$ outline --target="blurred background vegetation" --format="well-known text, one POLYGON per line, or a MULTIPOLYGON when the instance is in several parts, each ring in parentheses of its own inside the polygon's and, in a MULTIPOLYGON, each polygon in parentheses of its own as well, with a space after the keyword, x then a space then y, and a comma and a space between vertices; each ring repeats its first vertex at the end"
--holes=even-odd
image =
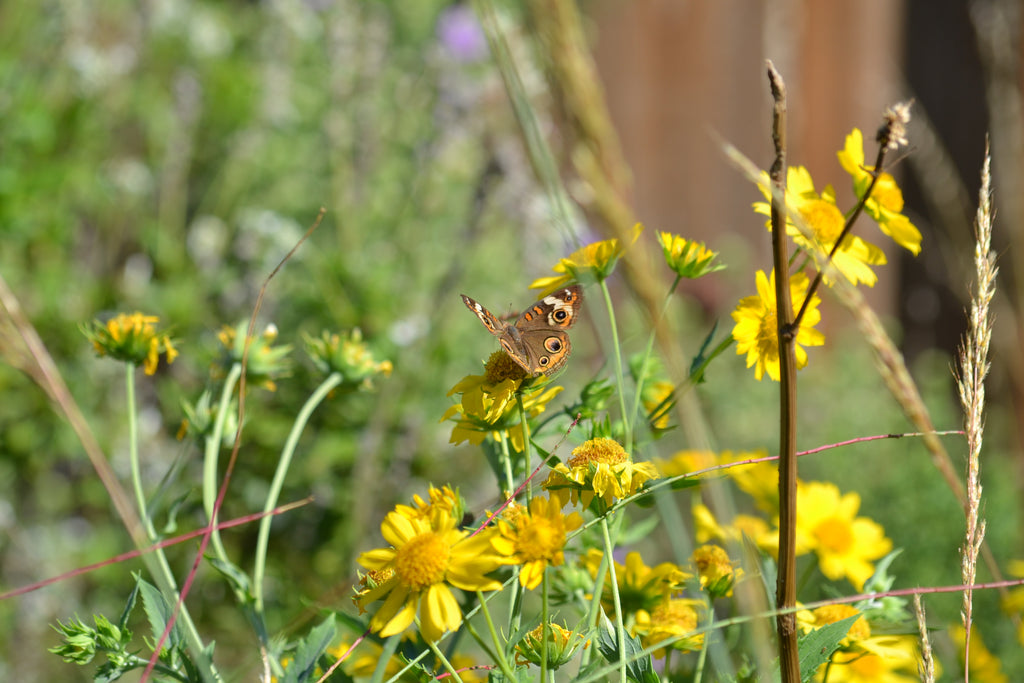
MULTIPOLYGON (((554 3, 498 4, 501 23, 572 197, 584 208, 576 237, 553 228, 552 209, 535 177, 501 80, 470 5, 437 1, 110 2, 18 0, 0 5, 0 271, 34 323, 118 472, 128 476, 121 367, 96 358, 77 325, 114 312, 139 310, 158 315, 180 342, 181 359, 140 384, 142 450, 153 488, 175 460, 184 459, 182 527, 205 523, 197 494, 200 465, 196 445, 175 439, 185 401, 209 387, 219 328, 247 319, 262 281, 325 207, 324 223, 272 283, 259 322, 276 324, 283 341, 301 348, 301 335, 359 327, 379 356, 394 360, 395 372, 374 393, 339 396, 322 407, 305 433, 282 501, 315 495, 315 503, 275 520, 268 576, 273 626, 301 630, 317 604, 346 605, 355 554, 375 543, 382 513, 429 483, 460 485, 475 510, 493 504, 497 495, 476 450, 449 447, 446 391, 495 347, 457 297, 463 291, 496 310, 529 304, 527 286, 576 245, 616 233, 586 207, 601 190, 585 183, 563 95, 548 79, 556 51, 539 39, 554 3)), ((772 57, 790 84, 794 122, 792 162, 807 164, 819 182, 843 183, 834 155, 853 126, 872 132, 884 104, 915 94, 921 119, 904 172, 911 216, 925 235, 925 254, 913 265, 892 258, 873 297, 897 333, 906 332, 914 368, 940 429, 960 427, 950 379, 951 346, 963 328, 966 242, 986 129, 994 140, 998 240, 1007 290, 996 324, 1009 332, 998 345, 985 477, 990 541, 1000 560, 1021 557, 1018 404, 1021 364, 1013 267, 1021 234, 1020 187, 1019 75, 1021 18, 1009 2, 847 3, 848 9, 783 13, 783 3, 581 2, 624 159, 635 172, 617 190, 648 229, 636 258, 649 257, 654 229, 706 240, 731 268, 681 297, 672 322, 689 352, 753 285, 753 269, 770 261, 763 223, 748 207, 759 196, 717 156, 718 134, 767 164, 768 101, 762 59, 772 57), (958 71, 926 58, 931 44, 971 55, 958 71), (929 98, 936 80, 945 80, 945 97, 929 98), (921 24, 921 5, 943 7, 921 24), (950 121, 949 102, 970 112, 950 121), (975 82, 962 98, 957 79, 975 82), (945 186, 933 181, 941 161, 945 186)), ((12 588, 123 552, 131 545, 73 434, 29 377, 0 364, 0 588, 12 588)), ((803 476, 832 480, 863 495, 862 513, 879 521, 905 554, 895 567, 900 586, 957 583, 961 516, 919 443, 902 440, 841 450, 802 460, 803 476)), ((871 370, 870 355, 835 307, 825 307, 829 342, 804 373, 802 447, 909 428, 871 370)), ((120 613, 137 563, 109 567, 0 604, 0 678, 7 680, 87 680, 88 676, 45 652, 58 640, 47 624, 75 614, 120 613)), ((318 380, 299 350, 292 374, 273 391, 253 390, 239 463, 224 509, 225 520, 259 509, 293 415, 318 380)), ((718 448, 776 448, 775 385, 757 382, 731 352, 716 362, 699 392, 718 448)), ((254 641, 223 582, 204 568, 189 604, 223 660, 256 667, 254 641)), ((1016 649, 1013 629, 999 615, 996 595, 984 593, 983 634, 1000 655, 1016 649)), ((599 341, 577 333, 580 360, 562 380, 573 393, 600 370, 599 341)), ((223 538, 244 568, 255 542, 255 526, 226 532, 223 538)), ((642 315, 625 318, 627 348, 637 350, 646 336, 642 315)), ((950 596, 931 607, 940 625, 956 617, 959 597, 950 596)), ((170 550, 184 576, 196 546, 170 550)), ((658 444, 667 452, 689 447, 677 434, 658 444)), ((627 278, 616 292, 628 303, 633 285, 627 278)))

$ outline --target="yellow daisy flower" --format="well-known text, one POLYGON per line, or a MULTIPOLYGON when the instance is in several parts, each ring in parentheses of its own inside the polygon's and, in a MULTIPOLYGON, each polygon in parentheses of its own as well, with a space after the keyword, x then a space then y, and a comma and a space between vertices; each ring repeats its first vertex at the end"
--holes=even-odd
MULTIPOLYGON (((790 166, 787 172, 787 209, 801 216, 806 224, 813 232, 813 238, 809 238, 790 219, 787 223, 787 235, 791 236, 797 246, 808 252, 826 256, 831 252, 845 225, 845 218, 836 204, 834 190, 830 185, 819 195, 816 191, 809 171, 804 166, 790 166)), ((854 285, 861 283, 873 286, 878 278, 870 266, 886 264, 886 258, 883 251, 878 247, 853 234, 848 234, 833 257, 832 264, 854 285)), ((765 172, 757 186, 770 203, 771 193, 769 178, 765 172)), ((771 210, 769 202, 757 202, 753 206, 756 213, 770 216, 771 210)), ((831 285, 831 281, 826 277, 825 283, 831 285)), ((772 228, 769 220, 767 227, 772 228)))
POLYGON ((837 580, 846 577, 859 591, 875 570, 871 561, 886 555, 892 548, 892 541, 885 537, 884 528, 868 518, 856 516, 860 505, 860 496, 853 491, 841 496, 837 486, 827 482, 799 482, 797 489, 797 511, 796 530, 798 546, 808 547, 816 553, 822 573, 830 579, 837 580))
POLYGON ((547 498, 534 498, 530 501, 527 515, 518 505, 509 518, 504 516, 497 523, 498 534, 493 541, 494 547, 500 554, 508 558, 506 563, 521 565, 519 577, 521 585, 531 591, 540 584, 547 565, 558 566, 564 563, 564 548, 567 534, 579 528, 584 521, 577 511, 566 516, 561 513, 562 504, 557 497, 547 498))
POLYGON ((337 372, 344 377, 343 386, 364 389, 372 389, 372 379, 378 375, 389 376, 394 368, 390 360, 378 361, 362 339, 362 332, 358 329, 354 329, 346 336, 324 331, 319 338, 306 337, 305 341, 307 352, 314 363, 321 372, 328 373, 337 372))
MULTIPOLYGON (((916 675, 918 662, 917 639, 910 636, 886 635, 873 636, 868 621, 861 615, 853 624, 833 656, 831 666, 822 664, 814 680, 823 681, 827 671, 829 681, 842 681, 850 683, 866 683, 870 681, 882 681, 886 683, 909 683, 920 680, 916 675)), ((801 631, 805 633, 859 614, 860 610, 850 605, 838 604, 823 606, 812 611, 804 610, 797 613, 797 620, 801 631)))
POLYGON ((701 649, 704 638, 704 633, 689 635, 698 627, 698 607, 704 604, 699 600, 680 598, 670 598, 663 601, 651 610, 639 610, 636 615, 633 631, 633 635, 639 635, 645 647, 650 647, 669 638, 683 637, 667 647, 662 647, 652 653, 655 658, 664 658, 669 648, 682 651, 692 651, 701 649))
POLYGON ((143 365, 146 375, 154 375, 157 369, 160 353, 164 353, 168 364, 172 363, 178 354, 168 333, 158 333, 155 326, 159 321, 158 317, 136 312, 131 314, 121 313, 104 323, 97 320, 89 326, 82 326, 82 331, 92 343, 99 356, 106 356, 135 365, 143 365))
POLYGON ((827 683, 917 683, 922 679, 917 675, 919 658, 915 638, 908 636, 877 636, 861 642, 858 648, 837 651, 832 655, 832 667, 821 666, 815 677, 815 681, 824 681, 827 668, 827 683))
POLYGON ((400 504, 396 506, 395 511, 411 519, 415 518, 430 519, 435 508, 440 508, 453 518, 462 520, 465 507, 464 502, 458 492, 446 485, 439 489, 431 485, 428 489, 429 501, 424 499, 418 494, 414 494, 412 507, 400 504))
POLYGON ((691 557, 693 563, 697 570, 701 587, 713 598, 732 595, 732 590, 735 583, 741 576, 742 570, 736 568, 725 550, 716 545, 706 544, 695 549, 691 557))
MULTIPOLYGON (((760 510, 770 515, 778 514, 778 474, 777 463, 769 461, 768 462, 752 463, 727 468, 724 473, 737 484, 738 488, 749 495, 760 510)), ((757 451, 742 451, 738 452, 724 451, 719 455, 719 461, 724 464, 764 458, 768 456, 768 452, 762 449, 757 451)))
MULTIPOLYGON (((583 636, 556 623, 548 623, 547 656, 547 665, 550 670, 556 670, 573 659, 575 652, 581 647, 586 648, 590 642, 583 636)), ((522 666, 529 664, 540 666, 543 658, 543 647, 544 640, 543 623, 527 634, 515 647, 515 661, 517 665, 522 666)))
POLYGON ((718 257, 718 253, 706 248, 704 243, 691 240, 666 232, 658 232, 658 240, 662 246, 667 265, 680 277, 691 279, 695 279, 716 271, 724 269, 724 265, 714 264, 714 260, 718 257))
POLYGON ((441 507, 436 507, 429 519, 412 519, 396 511, 388 513, 380 529, 390 547, 364 552, 358 559, 359 564, 377 573, 377 579, 357 592, 354 599, 361 610, 374 601, 384 599, 383 603, 370 621, 370 629, 382 637, 388 637, 402 632, 412 624, 418 613, 422 637, 430 641, 437 641, 445 632, 457 630, 462 624, 462 612, 450 586, 472 592, 499 590, 501 583, 485 576, 502 564, 502 559, 492 548, 494 529, 487 529, 473 536, 458 528, 458 521, 441 507))
MULTIPOLYGON (((856 608, 848 604, 824 605, 813 610, 802 610, 797 613, 797 623, 802 632, 806 633, 822 627, 862 613, 856 608)), ((854 622, 845 638, 841 641, 841 645, 847 646, 856 641, 862 641, 871 637, 871 631, 869 623, 862 615, 854 622)))
MULTIPOLYGON (((252 384, 261 386, 270 391, 276 391, 275 380, 290 373, 290 364, 287 357, 291 352, 291 345, 273 346, 279 333, 275 325, 268 325, 260 335, 252 339, 247 358, 247 381, 252 384)), ((244 356, 248 322, 243 322, 233 328, 225 325, 218 334, 218 339, 224 348, 224 353, 218 364, 219 374, 225 374, 236 363, 241 363, 244 356)))
MULTIPOLYGON (((337 645, 327 649, 326 653, 333 661, 345 656, 346 659, 341 668, 350 677, 371 677, 383 655, 383 647, 380 643, 370 639, 363 639, 356 647, 354 651, 350 652, 351 643, 343 641, 337 645)), ((402 668, 403 664, 400 657, 392 655, 386 665, 385 676, 394 676, 402 668)))
MULTIPOLYGON (((780 367, 777 328, 777 310, 775 298, 775 274, 773 269, 770 278, 760 269, 756 275, 757 294, 741 299, 731 316, 736 322, 732 333, 737 342, 737 355, 747 354, 747 367, 755 367, 755 377, 760 381, 766 372, 775 382, 780 380, 780 367)), ((820 346, 824 344, 824 334, 812 328, 822 319, 819 310, 820 299, 816 294, 810 302, 796 334, 795 352, 797 369, 803 368, 809 360, 804 346, 820 346)), ((791 298, 794 311, 798 310, 804 300, 809 284, 808 276, 801 272, 790 277, 791 298)))
MULTIPOLYGON (((483 375, 470 375, 460 380, 447 395, 460 394, 460 403, 449 408, 442 417, 441 421, 450 420, 455 422, 449 443, 458 444, 466 441, 478 446, 488 434, 497 440, 501 431, 506 433, 516 451, 523 452, 524 445, 515 393, 521 390, 526 376, 525 372, 502 351, 496 351, 488 358, 483 375)), ((523 396, 524 408, 530 418, 535 417, 545 411, 547 404, 562 391, 563 387, 546 385, 546 388, 540 387, 523 396)))
MULTIPOLYGON (((651 610, 675 593, 683 589, 685 581, 693 576, 671 562, 664 562, 652 567, 647 566, 639 552, 632 551, 626 554, 625 565, 615 561, 615 572, 621 606, 625 614, 632 614, 644 609, 651 610)), ((600 564, 604 556, 603 552, 593 548, 588 550, 582 561, 591 578, 596 579, 600 564)), ((602 604, 610 614, 614 609, 610 572, 606 576, 602 594, 602 604)))
POLYGON ((769 514, 778 514, 778 505, 777 468, 774 462, 749 463, 730 467, 720 467, 724 465, 769 457, 767 451, 723 451, 719 454, 706 450, 684 450, 676 453, 670 459, 654 461, 660 475, 667 478, 698 472, 703 472, 696 475, 697 479, 728 477, 737 483, 739 488, 750 495, 759 509, 769 514), (706 472, 701 471, 716 468, 706 472))
MULTIPOLYGON (((759 517, 743 514, 737 514, 729 524, 720 523, 707 506, 698 503, 692 508, 695 530, 695 537, 698 543, 706 543, 713 540, 729 544, 740 544, 745 535, 753 541, 758 548, 776 557, 778 553, 778 531, 771 528, 767 521, 759 517)), ((801 555, 801 550, 798 546, 797 552, 801 555)))
MULTIPOLYGON (((898 244, 916 255, 920 252, 922 237, 919 231, 902 212, 904 205, 902 192, 895 180, 890 174, 882 172, 871 196, 865 204, 865 210, 878 224, 881 230, 898 244)), ((846 136, 844 149, 836 154, 842 166, 852 177, 855 194, 859 199, 863 198, 872 180, 873 167, 865 165, 862 132, 855 127, 852 132, 846 136)))
MULTIPOLYGON (((621 246, 617 237, 592 243, 578 250, 567 258, 562 258, 553 269, 558 275, 537 279, 528 288, 543 290, 539 295, 542 298, 571 283, 588 280, 603 281, 613 272, 618 261, 625 252, 625 247, 621 246)), ((636 241, 643 229, 639 223, 634 226, 630 245, 636 241)))
POLYGON ((595 500, 599 501, 600 512, 607 510, 615 501, 629 496, 640 490, 645 482, 657 477, 657 471, 650 462, 634 463, 621 445, 612 439, 603 437, 590 440, 574 449, 567 463, 559 463, 550 473, 543 486, 557 496, 563 505, 571 498, 574 505, 580 502, 585 509, 595 500))
MULTIPOLYGON (((667 478, 691 474, 714 466, 719 464, 715 453, 709 450, 681 450, 668 459, 658 458, 653 461, 660 476, 667 478)), ((723 476, 724 472, 717 471, 706 473, 697 476, 701 478, 723 476)))

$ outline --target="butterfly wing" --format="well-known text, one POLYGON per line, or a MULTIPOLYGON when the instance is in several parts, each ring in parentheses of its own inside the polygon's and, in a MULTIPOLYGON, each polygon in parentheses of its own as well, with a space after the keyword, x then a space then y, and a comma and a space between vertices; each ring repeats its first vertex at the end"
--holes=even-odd
POLYGON ((500 320, 487 309, 475 300, 465 295, 461 295, 465 304, 477 317, 481 322, 494 336, 498 337, 502 348, 508 356, 528 373, 537 374, 533 369, 536 365, 530 363, 528 352, 525 348, 518 329, 500 320))
POLYGON ((465 295, 461 295, 464 303, 477 317, 488 330, 495 336, 500 337, 505 331, 508 326, 475 300, 465 295))
POLYGON ((577 284, 552 293, 536 302, 524 312, 514 325, 521 331, 539 329, 567 330, 575 324, 583 301, 582 287, 577 284))
MULTIPOLYGON (((542 373, 549 376, 558 371, 567 361, 571 352, 571 346, 568 334, 562 330, 554 329, 530 329, 519 332, 522 344, 522 348, 525 353, 527 364, 523 366, 528 372, 534 375, 542 373)), ((515 360, 519 362, 514 355, 509 354, 515 360)))
POLYGON ((536 302, 519 317, 513 326, 503 322, 472 298, 461 295, 464 303, 490 332, 498 338, 503 349, 509 357, 531 375, 543 374, 552 375, 564 365, 571 353, 571 345, 566 331, 574 325, 582 305, 583 294, 581 285, 573 285, 552 293, 536 302))

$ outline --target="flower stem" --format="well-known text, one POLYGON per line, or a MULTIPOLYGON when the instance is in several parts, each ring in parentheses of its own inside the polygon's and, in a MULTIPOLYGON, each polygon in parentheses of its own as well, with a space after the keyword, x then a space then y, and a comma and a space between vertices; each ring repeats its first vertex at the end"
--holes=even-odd
POLYGON ((625 634, 621 602, 616 577, 614 562, 612 555, 614 547, 612 543, 607 516, 602 516, 600 526, 605 548, 604 547, 605 556, 608 561, 608 568, 615 612, 615 623, 620 670, 620 683, 627 683, 627 666, 626 657, 625 634))
POLYGON ((498 665, 501 670, 510 681, 517 680, 512 668, 504 655, 504 647, 500 640, 491 615, 490 614, 485 597, 481 591, 477 589, 476 593, 480 609, 485 619, 494 649, 498 665))
POLYGON ((509 449, 509 438, 504 430, 497 431, 500 448, 500 463, 504 471, 505 483, 503 492, 503 496, 507 498, 512 495, 515 489, 514 480, 514 476, 512 470, 511 457, 509 449))
POLYGON ((621 347, 618 335, 613 303, 605 280, 601 280, 600 284, 609 318, 612 338, 614 364, 615 368, 623 427, 623 445, 627 451, 632 451, 632 434, 631 417, 627 410, 625 394, 625 387, 621 347))
POLYGON ((515 394, 520 417, 520 421, 524 445, 524 450, 523 454, 524 464, 523 470, 527 485, 526 492, 526 498, 527 502, 532 499, 532 480, 528 477, 531 469, 531 456, 530 431, 527 414, 525 410, 524 404, 521 392, 517 390, 515 394))
POLYGON ((155 531, 152 525, 149 515, 142 483, 138 447, 138 433, 134 373, 136 366, 132 363, 126 363, 126 396, 129 437, 129 451, 132 486, 140 516, 140 520, 150 542, 155 541, 155 531))
POLYGON ((549 638, 551 630, 549 620, 550 616, 549 609, 549 582, 547 569, 545 569, 542 576, 542 612, 541 617, 542 629, 541 638, 542 645, 541 654, 541 680, 548 680, 548 648, 549 638))
MULTIPOLYGON (((692 683, 701 683, 703 673, 709 648, 709 641, 712 633, 710 629, 704 634, 698 659, 693 676, 692 683)), ((714 621, 712 605, 708 604, 708 619, 709 623, 714 621)))
MULTIPOLYGON (((282 487, 300 437, 314 410, 327 396, 330 392, 343 381, 343 376, 337 372, 332 372, 321 384, 307 400, 299 412, 291 431, 287 439, 271 484, 264 507, 264 512, 268 513, 276 507, 282 487)), ((268 514, 261 519, 258 535, 253 577, 254 606, 257 614, 262 615, 264 606, 263 583, 270 528, 274 516, 268 514)))
POLYGON ((441 663, 445 670, 449 673, 452 678, 452 680, 458 683, 463 683, 461 678, 456 670, 449 660, 445 656, 443 652, 437 647, 436 643, 430 640, 427 640, 427 644, 429 648, 441 663))
POLYGON ((213 513, 218 490, 218 464, 224 428, 229 415, 230 401, 241 372, 241 363, 234 363, 231 368, 224 382, 212 433, 206 438, 205 444, 203 482, 203 499, 204 509, 211 526, 211 541, 214 553, 222 562, 230 562, 223 546, 213 513))
MULTIPOLYGON (((126 398, 129 435, 129 451, 132 485, 139 511, 141 524, 150 543, 154 543, 158 540, 156 532, 149 515, 142 483, 138 446, 138 429, 134 374, 136 367, 133 363, 126 363, 126 398)), ((184 603, 182 603, 179 617, 183 626, 190 653, 205 681, 217 681, 221 680, 184 603)), ((180 597, 173 574, 162 548, 155 548, 152 553, 143 553, 141 557, 149 572, 154 579, 168 605, 172 605, 178 601, 180 597)))
POLYGON ((635 395, 631 415, 638 416, 642 393, 643 386, 645 382, 648 365, 653 349, 657 328, 666 313, 673 294, 681 280, 681 276, 676 275, 674 282, 665 297, 658 319, 654 321, 648 340, 636 381, 635 395))

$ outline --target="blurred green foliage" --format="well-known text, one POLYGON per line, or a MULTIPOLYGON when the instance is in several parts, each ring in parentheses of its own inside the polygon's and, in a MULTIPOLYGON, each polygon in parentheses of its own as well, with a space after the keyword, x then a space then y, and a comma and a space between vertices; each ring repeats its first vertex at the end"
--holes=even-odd
MULTIPOLYGON (((182 405, 214 385, 208 371, 218 352, 215 332, 248 317, 264 279, 325 207, 324 222, 270 285, 259 323, 276 323, 283 341, 300 347, 301 335, 359 328, 380 357, 393 359, 396 372, 372 394, 339 395, 317 412, 301 443, 282 501, 315 495, 314 503, 275 520, 268 575, 273 627, 304 628, 318 615, 307 603, 346 604, 356 552, 374 545, 382 513, 425 481, 460 484, 471 503, 491 504, 492 492, 473 493, 487 465, 447 446, 448 426, 438 424, 448 389, 494 347, 456 296, 460 289, 497 307, 529 300, 521 285, 566 252, 550 231, 498 77, 457 7, 438 0, 395 2, 26 2, 0 3, 0 273, 14 289, 119 473, 126 475, 122 368, 95 357, 77 324, 115 312, 137 310, 160 316, 180 343, 182 357, 154 379, 139 381, 145 478, 154 488, 175 461, 184 463, 172 496, 187 495, 178 528, 205 523, 197 491, 200 464, 196 444, 175 441, 182 405)), ((0 363, 0 569, 3 587, 19 586, 124 552, 129 541, 73 435, 31 379, 0 363)), ((956 582, 953 557, 959 525, 949 492, 901 496, 907 480, 937 482, 920 444, 906 440, 860 447, 874 463, 838 452, 805 460, 809 476, 862 484, 863 507, 907 553, 893 569, 921 584, 956 582)), ((45 652, 58 638, 47 625, 59 618, 118 610, 133 583, 132 564, 108 567, 0 605, 0 680, 86 680, 88 675, 45 652)), ((254 388, 249 396, 244 441, 222 519, 258 510, 294 414, 317 382, 312 364, 296 353, 294 371, 273 393, 254 388)), ((852 351, 808 389, 805 446, 907 428, 868 371, 869 359, 852 351)), ((754 382, 738 358, 726 353, 699 390, 724 448, 775 447, 774 384, 754 382)), ((224 584, 204 572, 189 604, 216 642, 218 657, 256 667, 253 639, 224 584)), ((255 526, 224 532, 224 541, 245 569, 257 535, 255 526)), ((931 387, 940 427, 958 427, 943 383, 931 387)), ((188 570, 196 545, 169 550, 180 577, 188 570)), ((1007 642, 985 634, 992 648, 1004 652, 1007 642)), ((998 496, 987 513, 1009 510, 998 496)))
MULTIPOLYGON (((183 399, 194 401, 207 386, 219 327, 247 319, 264 279, 325 207, 325 221, 271 284, 259 321, 277 324, 282 340, 300 346, 301 333, 360 328, 377 353, 402 369, 375 395, 338 396, 320 411, 305 434, 283 500, 315 494, 316 503, 276 521, 269 579, 287 578, 270 597, 290 605, 282 620, 302 616, 300 597, 346 600, 354 551, 375 537, 381 515, 421 476, 445 481, 453 472, 435 457, 447 438, 439 424, 444 394, 457 377, 475 369, 488 341, 476 335, 471 355, 458 343, 476 322, 460 313, 456 288, 462 281, 523 282, 520 260, 526 232, 540 223, 530 212, 532 189, 497 77, 483 59, 481 36, 445 3, 288 2, 274 3, 157 1, 148 3, 14 2, 0 8, 0 270, 22 303, 119 472, 125 474, 123 382, 118 364, 97 360, 77 324, 124 310, 157 314, 181 344, 182 357, 154 380, 139 380, 146 481, 154 488, 176 458, 186 462, 175 488, 188 495, 184 515, 201 524, 196 446, 175 441, 183 399)), ((42 390, 5 364, 0 367, 0 476, 10 537, 0 544, 5 586, 18 586, 124 551, 127 536, 111 520, 109 502, 69 429, 54 415, 42 390)), ((128 566, 105 569, 0 607, 0 678, 19 680, 79 676, 44 650, 57 636, 45 625, 56 617, 111 609, 131 588, 128 566)), ((297 354, 294 373, 270 393, 257 389, 250 394, 244 443, 223 518, 258 509, 293 415, 315 384, 311 363, 297 354)), ((222 585, 197 587, 197 613, 214 628, 221 656, 253 646, 222 585)), ((255 541, 255 526, 224 534, 233 552, 243 559, 255 541)), ((195 547, 171 550, 183 576, 195 547)), ((474 466, 459 473, 471 481, 474 466)))

